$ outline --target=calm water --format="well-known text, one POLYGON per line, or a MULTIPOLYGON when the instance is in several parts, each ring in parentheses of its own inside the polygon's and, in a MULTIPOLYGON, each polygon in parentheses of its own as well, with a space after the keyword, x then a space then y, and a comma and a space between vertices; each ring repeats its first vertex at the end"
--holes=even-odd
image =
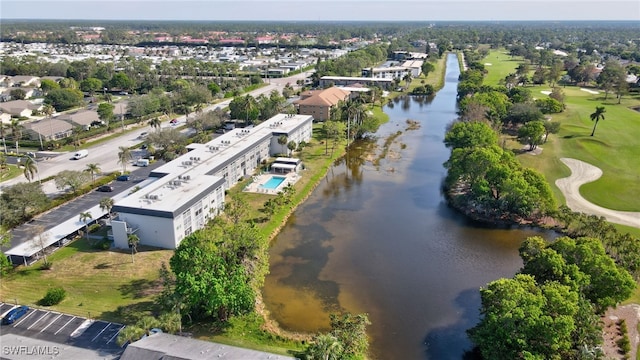
POLYGON ((387 106, 385 112, 390 115, 390 122, 383 126, 372 141, 357 143, 347 157, 335 165, 312 195, 295 213, 274 243, 270 252, 270 272, 264 287, 264 300, 273 317, 286 329, 311 332, 329 329, 329 313, 344 310, 355 313, 368 312, 372 324, 368 329, 373 357, 379 359, 460 359, 470 344, 464 331, 477 322, 480 302, 478 288, 499 277, 512 277, 522 264, 517 253, 521 241, 532 235, 549 235, 520 229, 488 229, 473 225, 447 207, 440 190, 445 171, 442 165, 450 154, 442 142, 446 126, 456 118, 456 88, 459 71, 456 55, 448 55, 446 83, 433 99, 402 98, 387 106), (382 160, 375 161, 386 138, 397 131, 402 131, 382 160), (415 130, 407 130, 406 119, 417 120, 421 126, 415 130))

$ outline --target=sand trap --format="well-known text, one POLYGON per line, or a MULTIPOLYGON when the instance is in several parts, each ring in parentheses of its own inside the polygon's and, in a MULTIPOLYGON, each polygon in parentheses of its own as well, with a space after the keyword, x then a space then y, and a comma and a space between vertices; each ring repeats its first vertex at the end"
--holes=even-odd
POLYGON ((549 95, 553 92, 549 91, 539 91, 543 94, 545 95, 549 95))
POLYGON ((591 94, 600 94, 600 92, 591 90, 590 89, 582 88, 579 90, 584 91, 591 94))
POLYGON ((608 221, 619 224, 640 228, 640 212, 630 212, 620 211, 604 208, 594 204, 588 201, 582 197, 579 191, 580 186, 586 183, 593 182, 602 176, 601 169, 582 161, 569 158, 561 158, 560 160, 569 167, 572 173, 569 177, 556 180, 556 184, 566 198, 566 205, 573 211, 600 216, 604 216, 608 221))
POLYGON ((492 66, 492 63, 484 63, 485 66, 492 66))

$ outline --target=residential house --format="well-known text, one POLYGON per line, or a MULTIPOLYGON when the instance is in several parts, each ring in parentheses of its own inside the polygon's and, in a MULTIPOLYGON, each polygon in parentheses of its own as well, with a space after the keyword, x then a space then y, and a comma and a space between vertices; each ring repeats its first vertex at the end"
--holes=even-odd
POLYGON ((94 110, 80 110, 75 112, 62 115, 57 117, 57 119, 66 121, 75 126, 81 126, 85 130, 89 130, 93 124, 98 123, 102 123, 97 112, 94 110))
POLYGON ((341 101, 345 101, 349 98, 350 92, 344 90, 336 87, 331 87, 323 90, 311 90, 301 93, 300 98, 301 99, 294 102, 298 109, 298 113, 302 115, 312 115, 315 121, 324 121, 330 119, 331 110, 337 106, 341 101))
POLYGON ((0 103, 0 111, 4 112, 16 117, 28 117, 32 115, 33 111, 39 110, 41 106, 37 105, 25 100, 14 100, 0 103))
POLYGON ((38 87, 40 86, 40 82, 39 77, 34 76, 22 75, 12 76, 11 81, 12 85, 10 86, 17 87, 38 87))
POLYGON ((44 141, 57 140, 71 136, 73 127, 69 122, 57 119, 58 118, 49 118, 26 123, 22 126, 26 129, 26 133, 30 136, 31 140, 38 140, 40 139, 44 141))

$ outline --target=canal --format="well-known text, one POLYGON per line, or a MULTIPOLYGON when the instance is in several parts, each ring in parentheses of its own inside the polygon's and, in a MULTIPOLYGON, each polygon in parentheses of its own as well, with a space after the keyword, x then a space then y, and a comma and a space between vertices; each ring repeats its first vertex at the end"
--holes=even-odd
POLYGON ((345 158, 337 162, 306 202, 297 209, 270 248, 270 270, 263 292, 264 301, 274 320, 287 330, 311 332, 328 330, 330 312, 368 313, 371 324, 368 329, 372 357, 376 359, 459 359, 471 345, 464 331, 478 321, 480 299, 478 289, 494 279, 513 276, 522 264, 516 249, 527 236, 551 236, 531 229, 492 229, 475 225, 448 207, 441 192, 441 184, 446 172, 442 164, 448 159, 449 151, 442 142, 446 128, 456 117, 456 88, 460 72, 457 57, 449 53, 444 87, 432 98, 405 97, 396 99, 384 108, 390 119, 376 134, 376 139, 355 143, 345 158), (382 151, 386 140, 398 132, 387 151, 382 151), (416 121, 420 127, 409 128, 407 119, 416 121))

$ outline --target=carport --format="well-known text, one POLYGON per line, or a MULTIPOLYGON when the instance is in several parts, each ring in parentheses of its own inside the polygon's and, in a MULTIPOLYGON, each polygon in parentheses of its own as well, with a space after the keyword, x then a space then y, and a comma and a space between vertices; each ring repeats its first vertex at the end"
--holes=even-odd
MULTIPOLYGON (((29 265, 36 261, 40 258, 39 253, 44 249, 46 249, 55 244, 59 247, 63 245, 67 242, 67 236, 76 232, 85 227, 84 223, 80 221, 78 217, 74 217, 63 222, 48 230, 41 234, 36 235, 32 238, 6 251, 5 254, 13 265, 29 265)), ((92 222, 107 214, 99 206, 95 206, 87 211, 91 214, 92 222)))

